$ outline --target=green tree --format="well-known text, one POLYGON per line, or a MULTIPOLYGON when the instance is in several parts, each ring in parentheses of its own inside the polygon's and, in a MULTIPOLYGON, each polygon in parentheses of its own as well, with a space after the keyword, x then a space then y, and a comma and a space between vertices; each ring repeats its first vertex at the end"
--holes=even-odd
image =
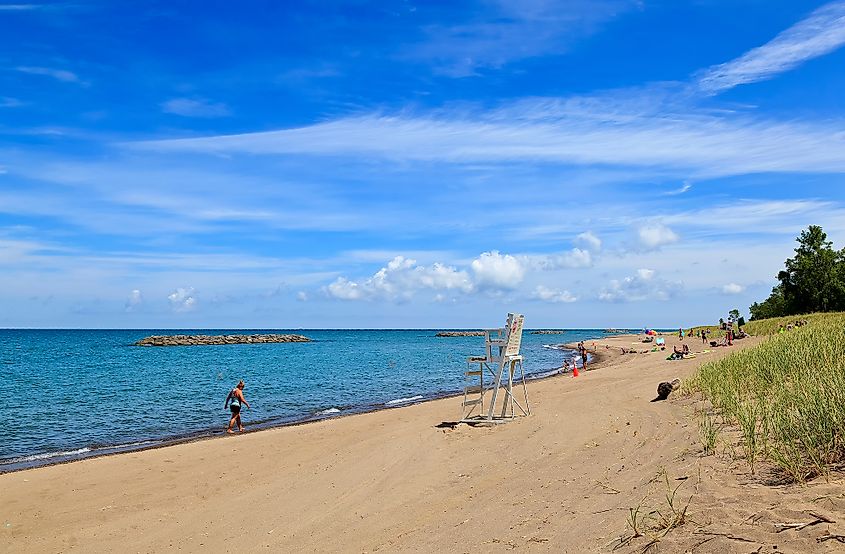
POLYGON ((740 313, 738 309, 731 309, 728 315, 728 321, 732 323, 733 323, 738 321, 740 317, 740 313))
POLYGON ((786 304, 781 285, 778 285, 773 288, 769 297, 761 303, 754 302, 749 309, 752 320, 759 319, 763 319, 787 315, 786 304))
POLYGON ((820 226, 811 225, 806 231, 802 231, 797 240, 799 244, 795 257, 785 260, 785 270, 778 273, 778 279, 782 285, 787 306, 788 315, 799 313, 822 312, 837 310, 845 304, 845 284, 843 284, 843 252, 834 251, 831 243, 820 226))
POLYGON ((845 249, 836 252, 820 226, 812 225, 802 231, 797 239, 799 245, 795 250, 795 256, 786 260, 784 270, 780 271, 777 276, 779 283, 773 290, 768 299, 761 303, 754 303, 750 308, 752 319, 757 319, 814 312, 845 310, 845 249))

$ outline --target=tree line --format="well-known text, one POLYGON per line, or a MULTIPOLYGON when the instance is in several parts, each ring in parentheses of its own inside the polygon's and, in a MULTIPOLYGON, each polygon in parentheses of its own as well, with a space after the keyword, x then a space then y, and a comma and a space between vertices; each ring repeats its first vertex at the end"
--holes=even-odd
POLYGON ((786 260, 784 269, 777 274, 778 284, 773 288, 769 297, 761 303, 755 302, 749 308, 752 320, 817 312, 845 311, 845 247, 841 250, 834 250, 832 242, 827 240, 827 236, 820 226, 811 225, 797 237, 798 246, 795 250, 795 256, 786 260))

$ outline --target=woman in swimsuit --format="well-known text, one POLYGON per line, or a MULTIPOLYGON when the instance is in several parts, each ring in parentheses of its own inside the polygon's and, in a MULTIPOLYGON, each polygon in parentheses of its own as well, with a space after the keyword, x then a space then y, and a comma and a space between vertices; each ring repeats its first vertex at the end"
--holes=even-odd
POLYGON ((241 421, 240 411, 242 405, 246 405, 248 409, 252 407, 250 405, 243 395, 244 383, 242 379, 236 387, 232 389, 227 397, 224 407, 229 407, 231 411, 231 418, 227 428, 227 433, 234 434, 233 427, 235 423, 237 423, 239 432, 243 432, 244 428, 241 421))

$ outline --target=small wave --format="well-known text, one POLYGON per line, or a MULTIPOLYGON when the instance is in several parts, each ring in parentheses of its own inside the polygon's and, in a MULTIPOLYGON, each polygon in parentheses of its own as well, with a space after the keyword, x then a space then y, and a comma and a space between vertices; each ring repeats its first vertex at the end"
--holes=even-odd
POLYGON ((423 395, 417 395, 412 397, 395 399, 390 401, 386 402, 386 405, 394 405, 406 403, 424 399, 423 395))
POLYGON ((341 410, 333 407, 319 412, 318 411, 318 415, 329 415, 339 413, 341 412, 341 410))
POLYGON ((558 350, 571 350, 571 349, 562 344, 554 344, 552 345, 543 345, 543 348, 558 350))
POLYGON ((555 375, 560 374, 561 372, 561 368, 553 368, 555 369, 550 369, 528 374, 526 375, 526 379, 531 380, 541 379, 555 375))
POLYGON ((14 464, 31 462, 66 456, 73 456, 87 453, 92 450, 89 448, 86 447, 70 451, 65 451, 51 452, 20 457, 2 461, 1 464, 14 464))

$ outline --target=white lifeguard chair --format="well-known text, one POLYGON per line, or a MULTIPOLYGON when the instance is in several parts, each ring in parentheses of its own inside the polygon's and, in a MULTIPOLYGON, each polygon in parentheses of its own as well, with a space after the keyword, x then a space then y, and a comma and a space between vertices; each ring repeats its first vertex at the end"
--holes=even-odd
POLYGON ((524 318, 522 314, 508 313, 507 327, 485 330, 485 354, 481 356, 471 356, 467 358, 468 369, 465 373, 465 383, 461 422, 473 424, 500 423, 512 420, 517 417, 514 407, 518 407, 523 416, 531 415, 522 357, 520 350, 524 318), (524 406, 514 398, 514 380, 521 382, 524 395, 524 406), (505 394, 502 400, 500 414, 495 414, 500 389, 504 390, 505 394), (485 388, 485 372, 490 375, 492 386, 485 388), (485 395, 489 391, 491 396, 485 414, 485 395))

